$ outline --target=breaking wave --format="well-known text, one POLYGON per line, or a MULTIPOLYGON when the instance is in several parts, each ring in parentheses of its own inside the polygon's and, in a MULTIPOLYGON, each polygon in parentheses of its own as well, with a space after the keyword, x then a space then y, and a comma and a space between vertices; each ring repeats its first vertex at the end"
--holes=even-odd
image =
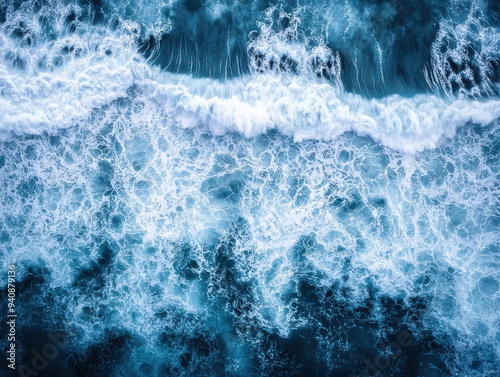
POLYGON ((500 30, 497 1, 325 1, 296 2, 188 0, 184 1, 55 0, 27 1, 0 0, 0 240, 2 269, 16 263, 19 276, 19 363, 29 367, 32 349, 44 345, 46 331, 70 334, 68 346, 39 373, 49 376, 348 376, 381 371, 389 376, 494 376, 500 366, 500 111, 499 86, 500 30))

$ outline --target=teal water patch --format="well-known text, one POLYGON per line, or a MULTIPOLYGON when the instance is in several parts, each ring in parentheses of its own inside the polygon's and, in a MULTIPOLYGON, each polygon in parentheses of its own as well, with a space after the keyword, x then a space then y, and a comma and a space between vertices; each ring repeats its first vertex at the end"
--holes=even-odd
POLYGON ((103 375, 291 375, 360 374, 381 355, 389 355, 380 344, 392 343, 405 330, 414 340, 384 369, 387 375, 433 375, 438 369, 452 375, 492 375, 498 368, 499 323, 499 161, 493 157, 500 137, 498 123, 487 127, 465 126, 435 149, 413 154, 398 153, 368 138, 348 133, 332 141, 294 141, 274 131, 249 140, 236 133, 213 137, 202 128, 182 129, 172 120, 150 111, 144 102, 130 98, 93 112, 92 122, 61 130, 53 135, 12 137, 1 144, 0 242, 4 250, 3 265, 16 263, 24 290, 22 301, 23 331, 64 331, 73 335, 63 358, 69 374, 101 368, 103 375))

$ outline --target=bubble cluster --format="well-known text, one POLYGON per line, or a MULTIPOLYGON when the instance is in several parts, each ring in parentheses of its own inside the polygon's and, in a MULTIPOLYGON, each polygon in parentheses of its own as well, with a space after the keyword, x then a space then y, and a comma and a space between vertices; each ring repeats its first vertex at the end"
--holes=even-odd
POLYGON ((442 21, 437 37, 432 46, 431 70, 428 78, 432 85, 443 90, 446 94, 470 97, 481 97, 498 94, 498 83, 497 85, 499 67, 500 35, 495 27, 490 26, 478 9, 473 6, 466 18, 462 23, 453 22, 447 19, 442 21))
POLYGON ((147 1, 63 1, 23 2, 0 0, 0 243, 3 268, 15 263, 19 274, 19 309, 23 319, 20 360, 27 363, 32 333, 59 330, 71 335, 68 347, 53 366, 72 376, 269 375, 362 375, 368 360, 391 359, 386 375, 418 375, 491 376, 499 369, 500 357, 500 183, 500 103, 498 97, 498 31, 480 3, 423 2, 417 13, 397 1, 296 5, 208 1, 173 1, 166 4, 147 1), (385 348, 407 331, 413 342, 396 355, 385 348), (210 26, 215 37, 206 39, 199 25, 210 26))
MULTIPOLYGON (((54 318, 75 336, 74 351, 79 354, 101 343, 113 346, 112 334, 126 334, 131 351, 129 359, 114 363, 113 370, 155 370, 188 375, 200 369, 205 373, 266 374, 303 368, 311 360, 322 360, 324 370, 357 371, 363 361, 353 356, 403 328, 409 328, 417 341, 426 344, 430 338, 442 348, 421 346, 421 368, 442 366, 457 376, 477 364, 486 375, 498 365, 499 249, 498 125, 462 128, 456 137, 431 150, 411 155, 398 153, 367 138, 350 133, 331 141, 305 141, 296 143, 274 131, 249 140, 234 133, 216 137, 199 128, 181 130, 172 119, 156 112, 157 106, 130 93, 128 97, 93 112, 90 122, 52 135, 15 137, 3 142, 0 149, 1 186, 0 240, 10 262, 19 265, 20 278, 39 277, 43 286, 23 306, 25 320, 50 328, 54 318), (301 334, 305 330, 315 355, 299 355, 293 350, 301 334), (358 335, 372 341, 366 347, 359 343, 358 335), (41 311, 30 311, 39 301, 43 302, 41 311), (419 327, 409 317, 419 315, 419 327)), ((393 374, 406 367, 396 365, 393 374)))

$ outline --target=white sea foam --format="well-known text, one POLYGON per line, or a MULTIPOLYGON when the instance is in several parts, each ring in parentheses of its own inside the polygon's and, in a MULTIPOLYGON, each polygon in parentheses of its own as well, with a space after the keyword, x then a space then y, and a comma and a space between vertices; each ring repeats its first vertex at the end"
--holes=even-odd
MULTIPOLYGON (((250 354, 239 344, 250 343, 259 348, 261 329, 286 337, 303 325, 315 320, 299 312, 300 299, 289 298, 298 292, 302 281, 313 284, 319 296, 331 288, 336 300, 351 309, 362 308, 375 297, 370 320, 381 324, 388 318, 380 302, 385 296, 401 300, 410 309, 414 297, 428 300, 422 325, 445 343, 449 333, 458 358, 474 363, 474 349, 487 349, 500 355, 499 310, 498 205, 499 201, 497 145, 498 123, 486 134, 465 129, 452 141, 442 140, 467 122, 486 126, 500 117, 500 101, 496 98, 479 100, 423 94, 408 98, 395 95, 379 99, 368 99, 316 78, 309 65, 311 57, 322 56, 325 62, 335 54, 323 46, 318 51, 283 41, 275 33, 254 41, 255 51, 277 61, 284 53, 298 63, 300 75, 268 71, 222 82, 163 72, 153 67, 136 53, 137 24, 126 22, 115 32, 97 28, 62 37, 43 46, 21 47, 8 38, 0 40, 1 51, 15 53, 27 68, 14 67, 11 53, 0 58, 0 137, 27 134, 55 133, 62 128, 70 128, 59 137, 1 143, 0 242, 10 251, 2 263, 16 263, 24 274, 27 266, 43 266, 50 272, 45 278, 52 289, 39 293, 60 301, 65 325, 85 347, 105 338, 106 330, 119 328, 145 342, 130 357, 130 368, 135 368, 149 357, 159 364, 180 360, 185 350, 185 339, 215 328, 224 341, 236 346, 230 355, 235 365, 250 354), (103 241, 112 243, 115 255, 109 267, 104 266, 93 280, 81 276, 82 271, 102 259, 98 253, 103 241), (341 136, 349 131, 368 136, 394 149, 412 152, 444 144, 447 149, 404 155, 361 138, 341 136), (214 259, 220 245, 232 236, 236 239, 225 255, 235 263, 223 263, 229 274, 222 273, 214 259), (224 320, 258 331, 231 343, 231 328, 224 320), (166 329, 175 335, 167 348, 157 346, 166 329), (278 135, 255 137, 274 129, 301 142, 296 144, 278 135), (245 295, 245 313, 236 315, 237 295, 245 295), (39 67, 39 62, 61 57, 62 63, 39 67), (85 283, 95 286, 100 295, 85 291, 85 283), (222 280, 234 272, 236 284, 222 280), (207 137, 205 130, 225 138, 207 137), (239 283, 249 285, 234 294, 239 283), (252 139, 241 139, 234 131, 252 139), (326 140, 312 143, 305 139, 326 140)), ((411 329, 420 337, 423 328, 411 329)))
POLYGON ((500 34, 496 28, 488 25, 476 6, 472 6, 465 20, 461 21, 454 19, 443 19, 440 23, 440 28, 431 49, 431 70, 427 74, 427 78, 431 85, 443 90, 448 96, 458 95, 467 97, 471 96, 480 97, 495 90, 495 85, 490 79, 496 69, 496 63, 500 57, 500 34))
MULTIPOLYGON (((219 245, 232 236, 236 239, 225 255, 235 263, 226 263, 240 282, 248 283, 248 311, 234 320, 288 337, 293 330, 313 320, 302 315, 291 298, 302 280, 309 281, 320 293, 333 288, 336 299, 352 309, 363 307, 370 298, 396 297, 411 308, 411 297, 428 297, 428 306, 422 326, 431 327, 434 335, 456 334, 453 343, 463 358, 476 346, 498 346, 496 329, 499 318, 498 232, 495 226, 498 216, 497 160, 487 160, 482 151, 495 145, 498 126, 488 135, 463 130, 454 140, 444 142, 449 154, 438 149, 413 155, 397 153, 361 138, 341 137, 331 142, 295 144, 276 134, 250 140, 231 134, 221 138, 209 137, 198 127, 182 131, 156 112, 159 106, 145 97, 144 101, 117 103, 95 114, 94 128, 74 127, 57 139, 20 140, 3 145, 5 174, 0 175, 4 189, 0 201, 0 224, 12 224, 0 230, 2 241, 12 250, 11 257, 20 267, 43 263, 50 272, 51 286, 66 289, 65 324, 74 331, 84 347, 104 337, 107 328, 116 326, 145 339, 145 345, 161 359, 167 353, 180 357, 182 349, 156 347, 155 339, 168 328, 176 334, 192 334, 194 323, 202 327, 219 314, 221 300, 228 300, 227 312, 231 313, 234 286, 223 280, 214 259, 219 245), (87 267, 98 259, 103 233, 108 241, 116 244, 113 266, 98 289, 103 293, 99 298, 71 285, 87 267), (185 271, 189 261, 197 262, 189 278, 185 271)), ((381 323, 386 319, 381 307, 374 307, 370 318, 381 323)), ((259 343, 254 335, 245 341, 259 343)), ((411 328, 416 336, 423 330, 411 328)))
POLYGON ((139 58, 132 45, 137 26, 131 23, 122 24, 121 37, 115 37, 100 30, 80 35, 75 34, 64 37, 46 45, 36 46, 30 49, 17 47, 15 42, 6 38, 0 39, 0 46, 6 52, 0 62, 0 136, 5 137, 11 134, 40 134, 46 132, 55 132, 59 129, 68 127, 87 120, 93 109, 98 108, 110 103, 118 98, 126 96, 126 92, 142 75, 141 71, 147 71, 146 63, 139 58), (22 70, 12 65, 12 55, 25 66, 22 70))
MULTIPOLYGON (((183 75, 166 73, 150 66, 135 51, 132 33, 124 32, 120 35, 85 34, 68 41, 63 45, 80 46, 80 56, 71 56, 59 67, 30 74, 7 65, 6 58, 0 62, 0 135, 4 138, 12 134, 38 134, 72 126, 89 118, 93 110, 127 95, 127 90, 132 89, 142 97, 153 101, 165 115, 174 117, 180 127, 204 127, 218 135, 235 131, 251 138, 274 128, 298 141, 306 139, 333 139, 348 131, 370 136, 380 142, 393 148, 410 152, 435 147, 443 137, 452 136, 457 128, 469 122, 482 125, 489 124, 500 116, 500 101, 496 98, 481 100, 445 98, 430 94, 423 94, 408 98, 394 95, 379 99, 368 99, 356 94, 348 93, 327 83, 307 77, 272 73, 256 74, 223 82, 207 79, 198 79, 183 75)), ((53 49, 62 49, 60 44, 53 49)))
POLYGON ((443 136, 453 136, 456 128, 469 122, 487 126, 500 116, 500 101, 496 99, 473 101, 461 99, 448 100, 432 95, 420 95, 410 98, 395 95, 381 99, 366 99, 358 95, 342 92, 326 83, 309 82, 300 77, 284 77, 276 75, 261 75, 220 84, 204 80, 171 78, 167 74, 162 83, 150 81, 145 85, 140 86, 142 92, 156 102, 170 114, 178 118, 180 127, 203 126, 218 135, 236 131, 248 137, 253 137, 274 128, 286 135, 293 136, 296 141, 307 139, 333 139, 346 132, 351 131, 370 136, 388 146, 405 151, 415 151, 434 147, 443 136))

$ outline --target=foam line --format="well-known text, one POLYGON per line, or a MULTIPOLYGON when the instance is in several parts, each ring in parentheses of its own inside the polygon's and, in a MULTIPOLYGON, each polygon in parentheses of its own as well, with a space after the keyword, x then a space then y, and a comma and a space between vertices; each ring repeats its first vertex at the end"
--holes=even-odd
POLYGON ((495 98, 480 100, 445 98, 431 94, 420 94, 410 98, 394 95, 378 99, 369 99, 345 91, 319 79, 273 73, 249 75, 224 82, 164 72, 150 65, 136 53, 129 37, 122 35, 109 35, 94 46, 95 35, 77 40, 85 45, 81 57, 71 57, 67 63, 48 72, 33 74, 7 67, 4 60, 0 69, 0 130, 0 136, 4 138, 12 134, 40 134, 71 126, 89 119, 93 110, 127 95, 127 90, 132 89, 157 105, 158 111, 175 118, 180 128, 205 127, 218 136, 228 132, 238 132, 251 138, 274 128, 298 141, 306 139, 331 140, 346 132, 352 131, 369 136, 382 143, 398 150, 412 152, 435 147, 442 138, 452 136, 457 128, 469 122, 481 125, 488 125, 500 116, 500 101, 495 98))

